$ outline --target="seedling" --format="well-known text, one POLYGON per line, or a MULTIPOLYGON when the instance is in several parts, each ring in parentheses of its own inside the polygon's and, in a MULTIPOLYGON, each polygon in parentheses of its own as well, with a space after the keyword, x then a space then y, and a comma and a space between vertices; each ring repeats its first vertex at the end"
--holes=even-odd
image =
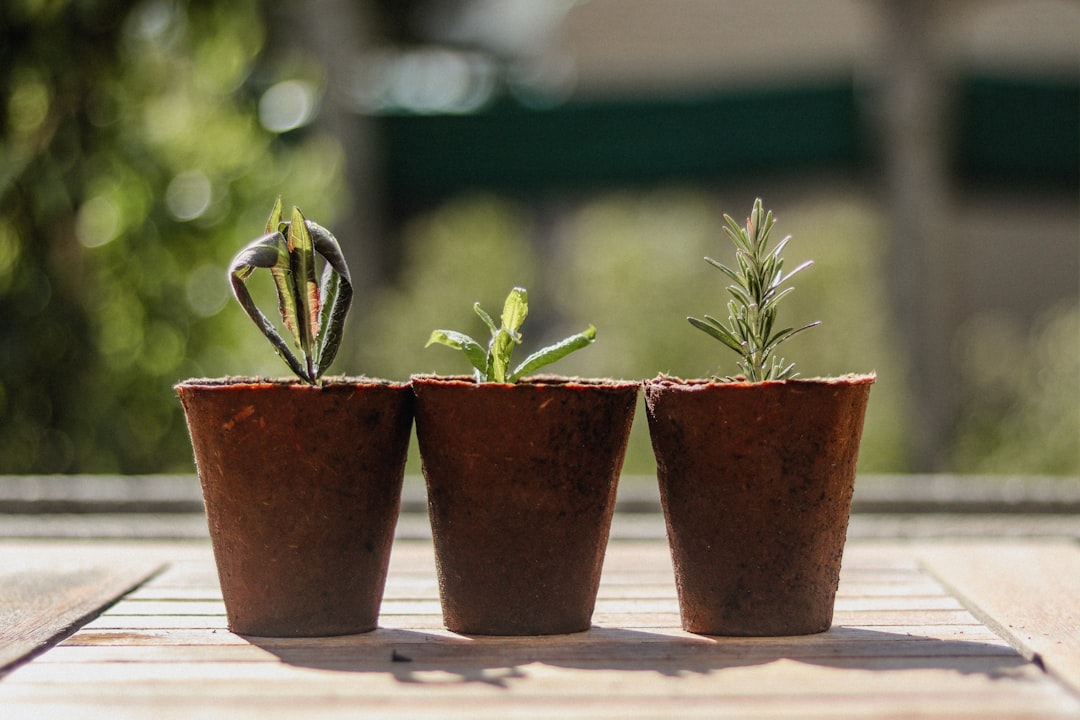
POLYGON ((268 219, 264 235, 252 241, 237 254, 230 265, 229 276, 236 299, 296 375, 310 384, 317 385, 339 350, 344 322, 353 297, 349 271, 337 240, 329 231, 304 217, 299 208, 293 208, 290 220, 284 220, 282 200, 279 195, 268 219), (270 270, 276 289, 282 321, 293 337, 292 349, 276 328, 257 307, 246 285, 247 279, 259 268, 270 270), (325 260, 321 280, 317 281, 316 254, 325 260))
POLYGON ((738 365, 750 382, 795 378, 794 365, 772 356, 778 346, 800 332, 820 324, 816 321, 796 329, 789 327, 773 333, 778 302, 792 291, 794 287, 780 288, 798 273, 812 265, 812 261, 806 261, 784 276, 782 271, 783 261, 782 252, 792 236, 786 237, 770 250, 768 246, 770 232, 774 224, 773 213, 764 211, 761 200, 757 199, 744 229, 728 215, 724 216, 727 226, 722 229, 735 245, 738 270, 734 270, 711 258, 704 258, 707 262, 719 269, 734 282, 726 288, 732 297, 727 304, 729 316, 726 325, 709 315, 704 315, 704 320, 688 317, 690 323, 718 340, 741 356, 738 365))
POLYGON ((567 355, 592 343, 595 339, 596 329, 591 325, 584 331, 533 353, 512 371, 509 371, 511 356, 516 345, 522 343, 520 329, 528 313, 527 293, 525 289, 514 287, 505 301, 501 319, 501 326, 496 326, 491 316, 481 308, 477 301, 472 308, 488 327, 491 333, 491 338, 486 349, 478 342, 466 334, 448 330, 434 330, 425 347, 437 343, 463 351, 474 368, 476 382, 514 383, 524 376, 556 361, 567 355))

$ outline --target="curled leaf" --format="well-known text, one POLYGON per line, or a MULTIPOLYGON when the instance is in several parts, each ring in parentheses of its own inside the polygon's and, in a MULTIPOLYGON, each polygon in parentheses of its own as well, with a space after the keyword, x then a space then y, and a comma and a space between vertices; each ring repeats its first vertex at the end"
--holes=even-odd
POLYGON ((289 221, 283 220, 283 204, 279 195, 266 224, 266 234, 248 244, 233 258, 229 271, 233 293, 244 310, 295 374, 309 383, 316 384, 333 360, 340 346, 345 319, 351 303, 352 291, 350 275, 339 245, 331 233, 316 223, 306 220, 299 208, 294 208, 289 221), (285 328, 293 335, 295 352, 255 304, 245 284, 257 269, 270 270, 278 297, 278 308, 285 328), (316 256, 322 257, 325 263, 321 278, 317 281, 316 256))

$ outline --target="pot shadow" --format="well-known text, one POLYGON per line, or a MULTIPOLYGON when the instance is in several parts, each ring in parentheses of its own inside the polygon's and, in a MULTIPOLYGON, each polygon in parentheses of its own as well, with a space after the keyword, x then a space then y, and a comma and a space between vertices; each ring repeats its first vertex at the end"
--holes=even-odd
POLYGON ((327 638, 268 638, 244 636, 247 641, 276 656, 281 662, 298 667, 348 673, 387 673, 404 684, 456 684, 479 683, 501 688, 530 678, 525 666, 536 664, 586 671, 605 670, 654 673, 671 678, 709 675, 733 668, 754 666, 787 660, 833 668, 871 671, 942 670, 994 679, 1016 678, 1030 662, 1008 645, 974 640, 945 639, 837 625, 824 633, 806 636, 766 638, 716 637, 669 631, 593 627, 589 631, 567 635, 527 637, 464 636, 448 632, 380 628, 370 633, 327 638))

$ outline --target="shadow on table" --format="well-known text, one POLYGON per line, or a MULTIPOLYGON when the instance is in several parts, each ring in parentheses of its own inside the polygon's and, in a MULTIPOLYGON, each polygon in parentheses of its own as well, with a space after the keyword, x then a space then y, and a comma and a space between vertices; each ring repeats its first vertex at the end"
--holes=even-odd
POLYGON ((885 671, 918 670, 951 670, 964 675, 979 674, 995 680, 1013 675, 1029 662, 1008 646, 986 642, 942 639, 840 626, 818 635, 774 638, 730 638, 595 627, 586 632, 569 635, 530 637, 489 637, 381 628, 368 634, 327 638, 245 638, 290 665, 337 672, 390 673, 401 683, 426 684, 482 683, 507 688, 511 681, 529 678, 524 666, 535 664, 582 670, 612 670, 656 673, 673 678, 710 674, 730 668, 760 665, 786 660, 837 668, 885 671))

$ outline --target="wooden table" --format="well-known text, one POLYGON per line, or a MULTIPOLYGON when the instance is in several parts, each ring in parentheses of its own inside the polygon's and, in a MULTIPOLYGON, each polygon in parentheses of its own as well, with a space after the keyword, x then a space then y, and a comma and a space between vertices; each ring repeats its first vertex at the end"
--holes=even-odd
POLYGON ((825 634, 795 638, 746 639, 704 637, 681 632, 671 566, 659 514, 617 515, 591 631, 575 635, 538 638, 484 638, 459 636, 442 629, 432 549, 420 516, 403 516, 393 554, 379 630, 368 634, 333 638, 276 640, 237 636, 229 632, 207 539, 94 539, 11 537, 0 539, 0 701, 0 718, 295 718, 299 717, 504 718, 636 718, 640 717, 867 718, 953 717, 1002 718, 1080 718, 1080 548, 1074 534, 1055 532, 1049 537, 1008 537, 1009 526, 959 539, 942 534, 897 539, 867 531, 869 519, 856 515, 846 551, 833 628, 825 634))

